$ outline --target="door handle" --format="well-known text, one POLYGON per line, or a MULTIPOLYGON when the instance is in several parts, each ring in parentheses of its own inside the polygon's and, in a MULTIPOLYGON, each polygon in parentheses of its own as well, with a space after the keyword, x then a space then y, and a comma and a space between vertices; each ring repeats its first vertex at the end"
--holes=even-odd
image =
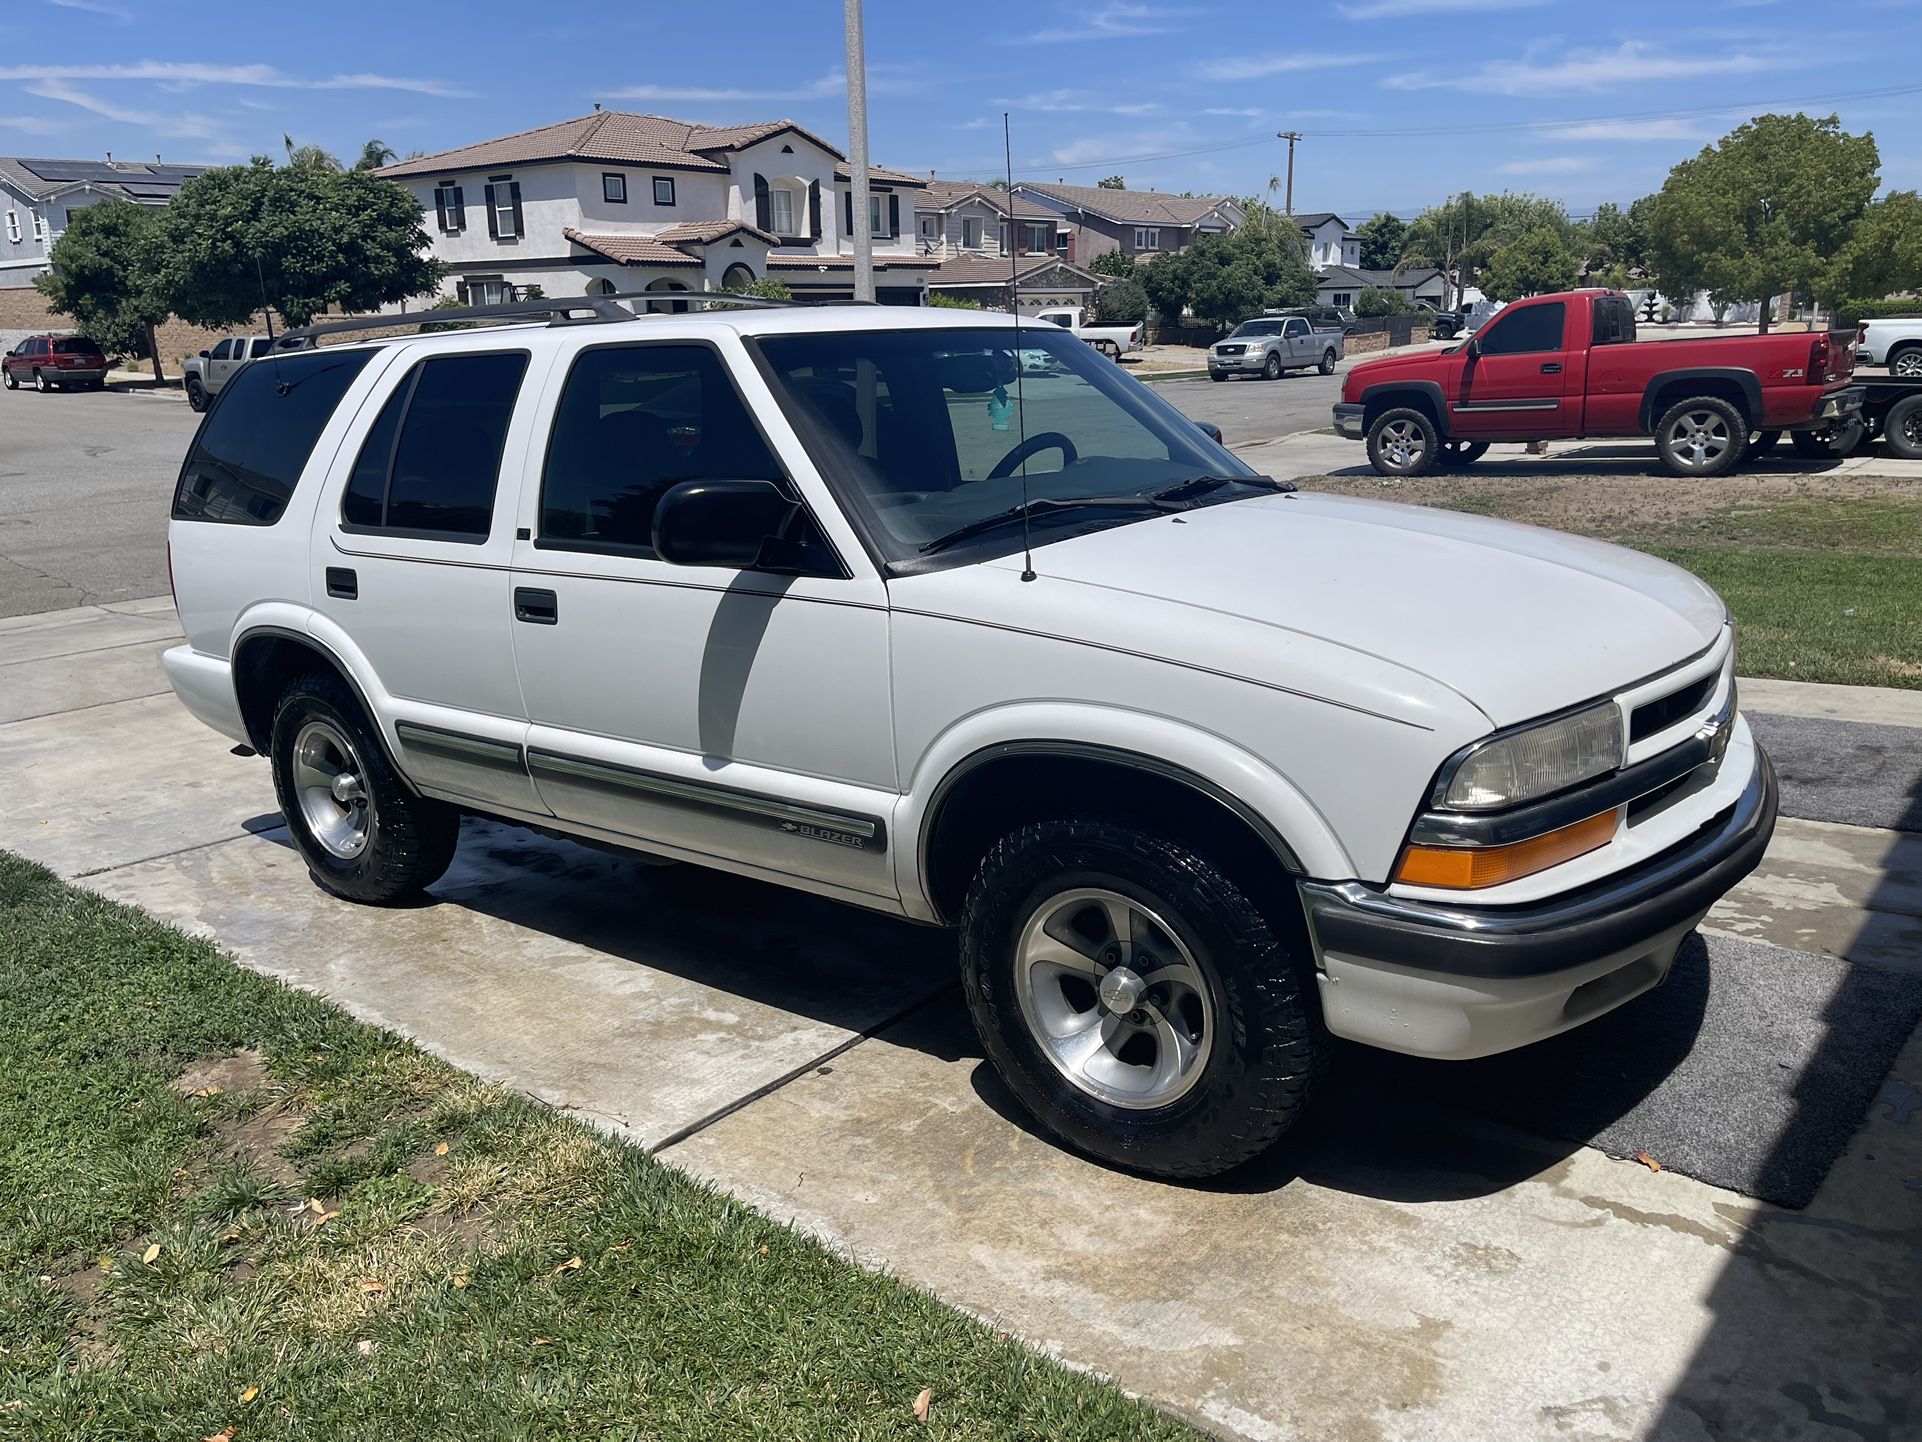
POLYGON ((1545 374, 1560 374, 1563 370, 1563 366, 1561 362, 1547 362, 1540 365, 1540 373, 1545 374))
POLYGON ((353 600, 358 596, 357 574, 355 570, 347 568, 327 567, 325 571, 326 592, 330 598, 353 600))
POLYGON ((558 596, 554 590, 516 587, 513 593, 515 620, 531 624, 554 625, 558 620, 558 596))

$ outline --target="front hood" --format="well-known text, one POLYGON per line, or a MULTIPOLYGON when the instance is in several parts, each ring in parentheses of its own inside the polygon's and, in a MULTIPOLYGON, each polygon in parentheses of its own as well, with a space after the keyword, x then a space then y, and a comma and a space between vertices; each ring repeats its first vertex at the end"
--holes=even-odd
MULTIPOLYGON (((1121 593, 1190 610, 1195 631, 1209 628, 1206 612, 1325 642, 1409 670, 1468 699, 1498 726, 1515 724, 1627 686, 1697 655, 1719 637, 1727 614, 1717 594, 1691 574, 1642 553, 1549 530, 1430 508, 1298 492, 1210 506, 1170 518, 1120 526, 1052 543, 1034 552, 1035 570, 1048 580, 1121 593)), ((1256 646, 1238 658, 1248 678, 1287 685, 1273 658, 1288 648, 1256 646)), ((1102 608, 1125 617, 1131 607, 1102 608)))
POLYGON ((1429 351, 1365 362, 1355 366, 1344 380, 1343 400, 1354 401, 1366 387, 1412 374, 1425 379, 1438 379, 1437 363, 1448 352, 1429 351))

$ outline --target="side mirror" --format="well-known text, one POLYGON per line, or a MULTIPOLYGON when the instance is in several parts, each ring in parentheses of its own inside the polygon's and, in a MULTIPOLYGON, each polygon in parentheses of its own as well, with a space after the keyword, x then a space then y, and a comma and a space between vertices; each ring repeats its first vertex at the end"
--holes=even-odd
POLYGON ((1222 431, 1218 425, 1208 421, 1196 421, 1195 425, 1211 440, 1218 445, 1224 444, 1222 431))
POLYGON ((197 353, 199 358, 205 359, 210 357, 210 351, 203 349, 197 353))
POLYGON ((779 547, 777 536, 799 507, 769 480, 717 480, 682 482, 670 488, 659 500, 653 519, 652 541, 656 553, 669 564, 715 566, 743 569, 760 565, 771 543, 779 547))

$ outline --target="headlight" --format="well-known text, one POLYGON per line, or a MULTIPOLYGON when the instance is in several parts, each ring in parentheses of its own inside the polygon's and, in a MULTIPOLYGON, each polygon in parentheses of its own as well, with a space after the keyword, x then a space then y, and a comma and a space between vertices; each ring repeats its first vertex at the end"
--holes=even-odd
POLYGON ((1624 738, 1620 707, 1609 701, 1574 714, 1495 739, 1466 752, 1443 776, 1437 787, 1436 805, 1444 810, 1477 811, 1505 808, 1555 793, 1618 768, 1624 760, 1624 738))

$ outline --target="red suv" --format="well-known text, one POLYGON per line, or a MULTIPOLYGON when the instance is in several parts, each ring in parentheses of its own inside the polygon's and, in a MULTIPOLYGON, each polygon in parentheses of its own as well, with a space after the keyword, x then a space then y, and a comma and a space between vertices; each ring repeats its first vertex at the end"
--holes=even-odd
POLYGON ((14 390, 28 382, 44 393, 56 387, 99 389, 104 387, 109 362, 98 344, 84 337, 41 335, 27 338, 0 358, 0 378, 7 389, 14 390))

